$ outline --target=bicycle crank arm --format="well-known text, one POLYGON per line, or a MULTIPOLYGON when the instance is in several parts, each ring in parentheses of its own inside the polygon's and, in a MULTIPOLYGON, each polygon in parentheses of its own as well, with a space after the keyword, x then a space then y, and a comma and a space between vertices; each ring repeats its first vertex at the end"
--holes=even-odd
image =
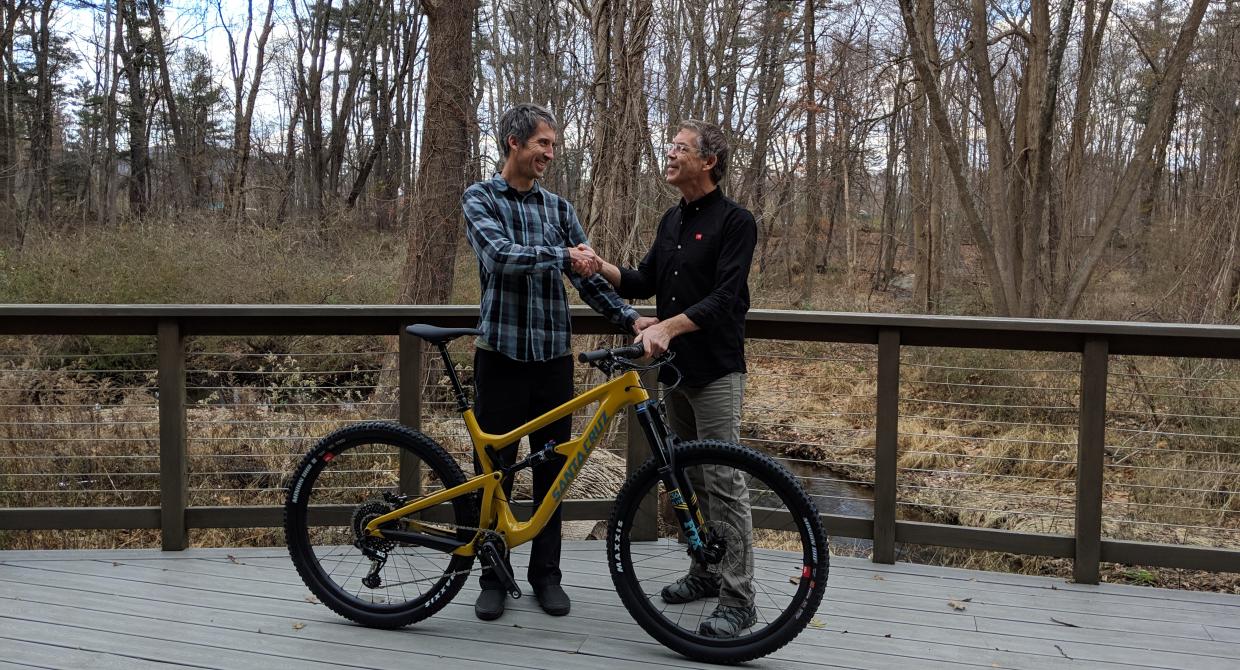
POLYGON ((505 563, 499 550, 491 542, 485 542, 480 546, 479 555, 485 568, 491 569, 509 595, 514 599, 520 599, 523 595, 513 575, 505 563))

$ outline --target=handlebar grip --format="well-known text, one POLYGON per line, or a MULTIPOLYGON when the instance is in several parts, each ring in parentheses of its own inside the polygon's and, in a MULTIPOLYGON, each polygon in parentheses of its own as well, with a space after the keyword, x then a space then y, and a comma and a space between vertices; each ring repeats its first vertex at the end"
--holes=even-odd
POLYGON ((612 357, 620 357, 630 359, 642 358, 645 354, 645 350, 643 344, 632 344, 612 349, 601 349, 580 353, 577 360, 582 363, 590 363, 612 357))
POLYGON ((582 363, 590 363, 607 358, 610 354, 610 350, 606 349, 600 349, 581 353, 580 353, 577 360, 582 363))
POLYGON ((644 345, 637 343, 610 350, 613 355, 630 359, 636 359, 645 356, 645 350, 644 345))

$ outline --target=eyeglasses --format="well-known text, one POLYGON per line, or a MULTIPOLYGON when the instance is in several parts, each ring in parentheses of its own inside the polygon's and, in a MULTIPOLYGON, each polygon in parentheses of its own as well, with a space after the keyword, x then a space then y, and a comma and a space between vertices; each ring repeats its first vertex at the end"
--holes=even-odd
POLYGON ((682 155, 690 153, 696 153, 697 150, 683 143, 666 143, 664 146, 666 152, 671 154, 682 155))

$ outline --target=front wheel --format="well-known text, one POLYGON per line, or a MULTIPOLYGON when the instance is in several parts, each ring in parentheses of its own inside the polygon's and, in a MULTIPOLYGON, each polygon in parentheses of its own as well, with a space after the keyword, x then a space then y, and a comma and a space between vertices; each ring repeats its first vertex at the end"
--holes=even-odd
POLYGON ((677 520, 667 507, 677 496, 669 495, 652 458, 630 477, 618 495, 609 524, 607 544, 610 571, 620 599, 638 624, 664 645, 691 658, 716 663, 740 663, 764 656, 786 645, 807 626, 822 600, 829 566, 828 540, 813 502, 789 472, 767 456, 737 444, 709 440, 683 443, 674 448, 674 463, 679 481, 690 481, 706 523, 699 537, 711 548, 709 561, 701 565, 691 556, 677 520))

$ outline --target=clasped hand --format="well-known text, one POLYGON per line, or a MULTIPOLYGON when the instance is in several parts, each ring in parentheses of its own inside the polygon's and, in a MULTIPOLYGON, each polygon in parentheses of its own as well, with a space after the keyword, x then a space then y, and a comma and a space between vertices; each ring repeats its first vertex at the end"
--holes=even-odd
POLYGON ((573 247, 567 248, 570 258, 571 269, 577 274, 583 277, 588 277, 600 271, 602 267, 602 259, 587 245, 583 243, 573 247))

